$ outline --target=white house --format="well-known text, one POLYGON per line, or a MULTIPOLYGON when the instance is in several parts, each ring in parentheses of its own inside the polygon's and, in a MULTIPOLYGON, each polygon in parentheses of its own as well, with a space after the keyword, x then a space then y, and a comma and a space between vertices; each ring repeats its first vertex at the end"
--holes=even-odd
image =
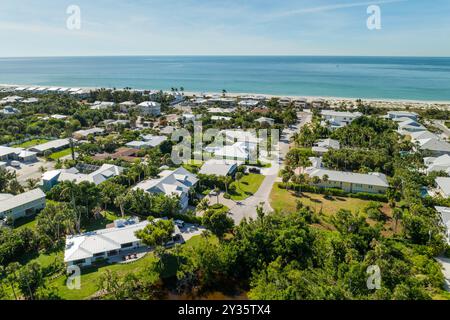
POLYGON ((415 132, 425 131, 426 129, 425 127, 415 120, 411 119, 410 119, 403 121, 398 124, 398 132, 401 134, 409 134, 415 132))
POLYGON ((199 174, 211 175, 222 176, 232 176, 236 172, 238 167, 244 162, 242 161, 224 160, 210 159, 204 163, 199 172, 199 174))
POLYGON ((5 106, 1 111, 0 109, 0 114, 2 114, 6 116, 20 114, 20 110, 11 106, 5 106))
POLYGON ((445 198, 449 198, 450 196, 450 177, 437 177, 435 180, 437 188, 437 192, 442 196, 445 198))
POLYGON ((10 147, 0 146, 0 161, 4 161, 19 160, 25 162, 32 162, 37 160, 37 153, 31 151, 25 150, 22 148, 16 148, 10 147))
POLYGON ((153 101, 146 101, 139 104, 138 107, 141 114, 151 116, 159 116, 161 113, 161 107, 160 103, 153 101))
POLYGON ((123 102, 119 104, 120 108, 120 111, 123 112, 128 112, 128 110, 136 106, 136 103, 133 101, 125 101, 127 102, 123 102))
POLYGON ((194 188, 198 181, 196 175, 191 173, 182 167, 175 170, 166 170, 160 173, 158 179, 153 179, 142 181, 133 188, 134 190, 139 189, 149 193, 161 193, 170 196, 178 196, 180 200, 180 206, 182 210, 187 208, 189 200, 189 193, 192 188, 194 188))
MULTIPOLYGON (((47 151, 54 152, 66 148, 70 147, 70 139, 56 139, 58 140, 54 140, 29 148, 28 150, 35 152, 39 155, 43 154, 47 151)), ((74 142, 76 141, 75 139, 74 142)))
POLYGON ((331 149, 339 150, 340 149, 340 145, 339 141, 332 139, 324 139, 317 142, 316 142, 312 148, 312 151, 320 155, 322 155, 327 152, 331 149))
POLYGON ((440 214, 440 219, 442 224, 445 228, 445 237, 447 241, 448 244, 450 244, 450 209, 449 207, 435 206, 436 211, 440 214))
POLYGON ((0 194, 0 219, 7 218, 5 217, 15 220, 19 218, 32 215, 36 213, 36 212, 45 208, 45 194, 42 190, 38 188, 15 196, 8 194, 0 194))
POLYGON ((80 183, 86 181, 98 185, 113 177, 120 175, 124 170, 124 168, 117 166, 109 164, 104 164, 96 170, 91 173, 87 174, 82 173, 76 168, 54 170, 45 172, 42 176, 42 183, 44 190, 50 190, 54 186, 59 183, 63 181, 72 181, 76 183, 80 183))
POLYGON ((419 144, 419 148, 429 153, 434 157, 438 157, 446 154, 450 154, 450 143, 434 138, 430 138, 426 139, 422 139, 415 141, 419 144))
MULTIPOLYGON (((73 236, 67 236, 64 257, 64 262, 68 265, 77 265, 82 267, 89 266, 96 261, 105 259, 111 262, 119 262, 122 255, 135 253, 139 248, 146 247, 139 238, 137 238, 135 233, 143 229, 152 222, 147 221, 139 222, 134 218, 129 220, 121 220, 115 222, 115 227, 111 228, 98 230, 73 236)), ((175 224, 174 231, 171 242, 184 242, 180 230, 175 224)))
POLYGON ((407 118, 416 121, 418 120, 418 114, 414 112, 402 111, 389 111, 387 114, 386 118, 390 119, 394 121, 398 121, 398 119, 407 118))
POLYGON ((239 106, 243 108, 250 109, 257 107, 260 103, 261 102, 257 100, 253 100, 249 99, 247 100, 241 100, 238 104, 239 106))
POLYGON ((91 105, 90 109, 95 110, 105 110, 113 107, 116 104, 113 102, 100 101, 96 101, 91 105))
POLYGON ((439 157, 430 157, 424 158, 424 163, 427 168, 426 171, 428 174, 432 172, 437 172, 442 171, 448 173, 446 174, 450 174, 450 155, 446 154, 443 155, 439 157))
POLYGON ((275 124, 275 120, 271 118, 265 117, 261 117, 255 120, 255 121, 261 124, 262 125, 264 123, 269 124, 267 125, 273 126, 275 124))
POLYGON ((324 124, 327 124, 330 128, 331 129, 335 129, 343 127, 349 124, 355 120, 356 119, 362 116, 362 113, 358 112, 343 112, 331 110, 322 110, 321 114, 324 121, 324 124))
POLYGON ((306 172, 311 178, 316 177, 321 179, 317 186, 325 188, 337 188, 352 193, 357 193, 361 192, 370 193, 382 194, 386 192, 389 186, 389 184, 385 175, 381 173, 372 173, 366 174, 320 169, 312 167, 307 169, 306 172), (326 181, 323 181, 325 176, 327 176, 326 181))
POLYGON ((142 137, 142 141, 132 141, 126 144, 127 147, 136 149, 140 149, 153 148, 158 146, 168 139, 167 138, 166 136, 161 136, 145 135, 143 136, 142 137))
POLYGON ((105 131, 105 129, 101 128, 92 128, 88 129, 75 131, 72 136, 78 139, 85 139, 90 135, 96 136, 98 135, 102 135, 105 131))

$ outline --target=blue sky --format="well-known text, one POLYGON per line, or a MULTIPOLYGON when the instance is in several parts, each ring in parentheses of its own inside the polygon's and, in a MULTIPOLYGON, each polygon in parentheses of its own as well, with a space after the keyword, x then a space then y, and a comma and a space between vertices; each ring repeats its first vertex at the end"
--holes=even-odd
POLYGON ((0 56, 6 57, 21 56, 131 55, 379 55, 450 56, 450 0, 392 0, 378 1, 356 0, 122 0, 39 0, 0 0, 0 56), (366 28, 367 8, 371 3, 380 5, 382 30, 371 31, 366 28), (68 30, 66 26, 68 5, 78 5, 81 10, 81 30, 68 30))

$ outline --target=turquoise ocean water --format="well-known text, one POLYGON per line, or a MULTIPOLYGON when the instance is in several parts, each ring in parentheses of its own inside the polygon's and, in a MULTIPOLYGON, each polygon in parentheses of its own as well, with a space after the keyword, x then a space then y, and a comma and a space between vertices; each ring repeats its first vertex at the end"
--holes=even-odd
POLYGON ((376 57, 364 57, 260 56, 141 56, 124 57, 63 57, 41 58, 0 58, 0 83, 13 84, 76 87, 106 87, 169 90, 173 87, 184 87, 186 91, 205 92, 221 92, 223 88, 229 92, 242 92, 281 95, 344 97, 355 98, 405 99, 420 100, 450 101, 450 58, 376 57))

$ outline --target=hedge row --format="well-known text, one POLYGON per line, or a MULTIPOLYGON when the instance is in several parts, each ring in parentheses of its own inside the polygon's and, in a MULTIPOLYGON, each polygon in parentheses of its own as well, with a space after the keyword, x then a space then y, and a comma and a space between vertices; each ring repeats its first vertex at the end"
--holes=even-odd
POLYGON ((382 194, 376 194, 360 192, 358 193, 350 193, 338 188, 324 188, 316 186, 308 185, 302 185, 291 183, 285 184, 287 183, 280 183, 279 186, 282 189, 286 189, 286 187, 291 190, 297 191, 314 193, 319 194, 328 194, 334 196, 348 197, 361 199, 364 200, 369 200, 383 202, 388 202, 386 195, 382 194))

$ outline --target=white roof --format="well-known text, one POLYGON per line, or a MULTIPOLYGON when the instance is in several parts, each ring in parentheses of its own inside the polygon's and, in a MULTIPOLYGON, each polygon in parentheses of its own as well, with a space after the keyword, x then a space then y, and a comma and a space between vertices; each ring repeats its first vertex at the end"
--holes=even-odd
POLYGON ((249 153, 247 148, 243 142, 238 142, 232 145, 228 145, 221 147, 218 148, 213 151, 215 157, 219 158, 238 159, 245 160, 249 158, 249 153))
POLYGON ((274 119, 266 117, 261 117, 255 120, 256 121, 261 123, 262 122, 267 122, 271 123, 275 121, 274 119))
POLYGON ((37 200, 41 199, 45 199, 45 194, 41 189, 37 188, 37 189, 32 190, 9 198, 2 201, 0 201, 0 212, 4 212, 10 210, 37 200))
POLYGON ((439 206, 435 206, 435 209, 440 213, 441 217, 441 219, 444 225, 448 227, 450 226, 449 224, 450 220, 450 208, 448 207, 439 206))
POLYGON ((199 172, 201 174, 210 175, 225 176, 229 174, 233 169, 242 164, 243 164, 243 161, 223 160, 214 159, 210 159, 204 163, 199 172))
POLYGON ((450 144, 447 142, 435 138, 431 138, 429 139, 424 139, 418 140, 421 149, 426 150, 442 152, 446 152, 450 153, 450 144))
POLYGON ((446 197, 450 197, 450 177, 437 177, 435 181, 438 186, 442 191, 446 197))
POLYGON ((166 136, 158 136, 152 135, 148 134, 150 135, 143 135, 142 138, 146 143, 148 145, 152 147, 156 147, 168 139, 167 138, 166 136))
POLYGON ((191 187, 193 187, 198 181, 196 175, 191 173, 182 167, 181 167, 173 171, 166 170, 160 173, 160 179, 154 179, 146 180, 136 185, 133 189, 141 189, 147 192, 152 193, 163 193, 169 196, 172 195, 177 195, 181 196, 183 193, 187 193, 191 187))
POLYGON ((307 173, 312 177, 317 176, 321 178, 325 175, 327 175, 329 181, 345 182, 355 184, 371 185, 373 186, 388 187, 389 185, 387 179, 385 175, 381 173, 376 173, 364 174, 348 172, 328 170, 324 169, 308 168, 307 173))
POLYGON ((77 131, 72 134, 77 135, 79 135, 85 137, 91 134, 103 133, 105 130, 101 128, 89 128, 91 129, 81 130, 77 131))
POLYGON ((121 245, 124 244, 140 241, 135 235, 135 232, 144 228, 149 223, 147 220, 139 223, 125 226, 99 230, 74 236, 68 236, 66 239, 66 247, 64 257, 64 261, 67 262, 89 258, 96 254, 121 249, 121 245))
POLYGON ((388 115, 391 115, 395 117, 417 117, 418 115, 418 114, 414 112, 404 111, 390 111, 389 110, 388 115))
POLYGON ((354 118, 361 117, 362 115, 362 113, 358 112, 348 112, 346 111, 344 112, 332 110, 322 110, 321 114, 325 116, 338 117, 345 117, 354 118))
POLYGON ((331 139, 327 138, 329 139, 324 139, 320 140, 316 143, 317 147, 324 148, 332 148, 337 150, 340 149, 340 144, 338 140, 331 139))
POLYGON ((160 103, 153 101, 146 101, 141 103, 137 106, 144 107, 160 107, 160 103))
POLYGON ((3 146, 0 146, 0 157, 9 156, 7 155, 15 154, 17 155, 21 153, 23 149, 21 148, 15 148, 3 146))
POLYGON ((46 143, 35 146, 29 149, 34 151, 35 150, 39 152, 44 152, 44 151, 53 149, 62 148, 70 145, 70 143, 69 139, 56 139, 58 140, 53 140, 46 143))
POLYGON ((81 173, 75 168, 55 170, 46 172, 43 174, 42 179, 45 181, 50 181, 57 177, 59 182, 64 181, 73 181, 76 183, 80 183, 86 181, 98 185, 109 179, 122 173, 124 169, 121 167, 109 164, 103 164, 100 168, 93 172, 89 174, 85 174, 81 173))
POLYGON ((415 140, 420 140, 434 138, 438 139, 437 135, 434 134, 426 130, 422 131, 414 132, 410 133, 412 140, 417 141, 415 140))
POLYGON ((256 131, 251 132, 253 131, 233 130, 224 130, 220 131, 220 133, 225 135, 225 137, 231 140, 234 140, 238 142, 246 142, 257 143, 261 140, 255 136, 256 132, 256 131))

